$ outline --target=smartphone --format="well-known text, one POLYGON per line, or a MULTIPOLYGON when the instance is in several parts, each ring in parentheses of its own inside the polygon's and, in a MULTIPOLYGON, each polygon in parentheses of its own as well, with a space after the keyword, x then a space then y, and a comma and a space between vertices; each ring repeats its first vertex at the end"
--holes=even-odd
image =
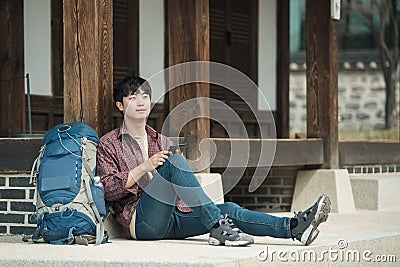
POLYGON ((173 153, 174 154, 175 154, 177 149, 179 149, 179 153, 178 151, 179 154, 182 150, 183 149, 188 145, 187 143, 183 143, 181 144, 175 145, 171 145, 168 150, 169 151, 173 153))

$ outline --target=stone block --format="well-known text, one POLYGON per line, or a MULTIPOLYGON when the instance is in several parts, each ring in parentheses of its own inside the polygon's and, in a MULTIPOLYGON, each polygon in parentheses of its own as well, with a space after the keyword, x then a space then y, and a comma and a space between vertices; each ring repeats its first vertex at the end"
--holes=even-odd
POLYGON ((111 240, 117 238, 121 238, 125 237, 124 234, 123 228, 122 227, 116 220, 111 213, 106 220, 104 224, 105 228, 108 232, 109 233, 109 237, 111 240))
POLYGON ((321 194, 326 194, 331 199, 331 212, 342 213, 355 213, 355 205, 348 171, 343 169, 329 170, 319 169, 321 170, 309 170, 299 171, 297 175, 292 204, 291 209, 293 211, 300 211, 306 209, 316 201, 321 194))
POLYGON ((400 210, 400 199, 398 196, 400 189, 400 174, 364 174, 362 175, 352 175, 350 178, 355 204, 357 209, 365 209, 382 211, 393 210, 400 210))
POLYGON ((200 184, 205 192, 215 204, 220 204, 224 203, 224 196, 222 182, 221 174, 217 173, 197 173, 195 175, 199 181, 200 184))

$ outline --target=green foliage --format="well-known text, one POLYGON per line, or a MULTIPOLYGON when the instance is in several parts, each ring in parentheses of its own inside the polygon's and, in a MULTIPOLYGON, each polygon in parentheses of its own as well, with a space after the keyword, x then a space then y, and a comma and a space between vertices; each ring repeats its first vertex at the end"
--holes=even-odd
POLYGON ((339 48, 344 49, 367 48, 379 49, 379 44, 376 39, 379 32, 382 28, 380 27, 381 19, 385 22, 384 32, 385 40, 389 48, 393 48, 394 40, 393 25, 390 19, 392 15, 397 23, 400 24, 400 0, 344 0, 342 3, 342 15, 339 24, 339 48))

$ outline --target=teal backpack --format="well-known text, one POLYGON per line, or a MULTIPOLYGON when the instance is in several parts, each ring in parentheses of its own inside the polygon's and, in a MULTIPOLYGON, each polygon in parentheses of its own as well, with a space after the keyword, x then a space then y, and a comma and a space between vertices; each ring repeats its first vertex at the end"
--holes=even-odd
POLYGON ((95 130, 87 124, 80 122, 59 124, 49 131, 44 138, 39 154, 32 166, 31 180, 35 185, 34 205, 36 206, 36 211, 30 218, 31 223, 37 223, 37 228, 32 237, 33 242, 38 242, 42 239, 51 244, 87 244, 92 243, 99 244, 108 242, 108 234, 104 227, 104 221, 107 215, 107 211, 104 199, 104 190, 99 178, 94 176, 96 165, 96 155, 98 140, 98 136, 95 130))

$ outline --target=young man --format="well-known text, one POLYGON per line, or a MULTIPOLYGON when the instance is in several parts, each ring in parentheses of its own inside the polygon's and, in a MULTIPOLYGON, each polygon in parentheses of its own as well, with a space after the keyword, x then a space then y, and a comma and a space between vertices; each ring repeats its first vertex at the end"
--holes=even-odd
POLYGON ((121 81, 114 89, 114 99, 117 107, 124 116, 123 125, 103 136, 100 140, 97 157, 97 173, 100 177, 105 189, 105 199, 112 201, 117 221, 121 224, 128 238, 146 240, 169 239, 181 239, 202 234, 209 233, 209 245, 245 246, 254 242, 251 235, 296 239, 306 245, 314 241, 319 232, 318 225, 326 220, 330 211, 330 199, 323 194, 314 205, 303 212, 296 213, 293 218, 272 216, 264 213, 251 211, 231 202, 216 205, 206 195, 192 172, 186 159, 179 153, 173 153, 167 149, 173 144, 168 138, 158 133, 145 123, 150 112, 151 88, 145 80, 136 76, 130 76, 121 81))

